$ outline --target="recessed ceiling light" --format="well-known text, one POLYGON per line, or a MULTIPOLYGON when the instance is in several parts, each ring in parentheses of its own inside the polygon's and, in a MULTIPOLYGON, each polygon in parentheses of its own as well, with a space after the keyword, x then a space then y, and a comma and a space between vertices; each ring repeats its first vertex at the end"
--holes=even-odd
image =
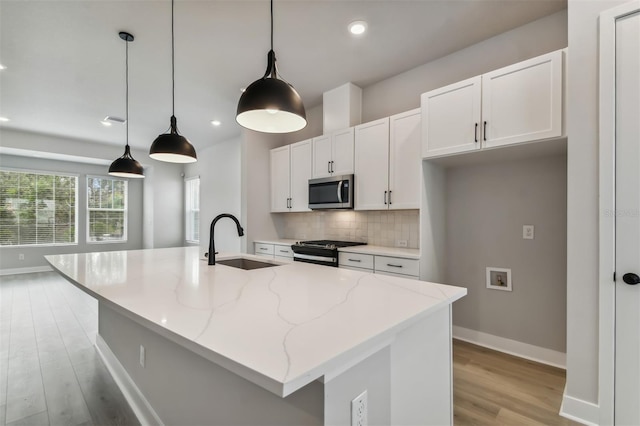
POLYGON ((216 127, 221 125, 221 122, 218 120, 212 120, 211 123, 213 126, 217 126, 216 127))
POLYGON ((364 21, 354 21, 349 24, 348 28, 350 32, 354 35, 361 35, 366 31, 367 27, 367 23, 364 21))
POLYGON ((0 66, 0 70, 2 70, 6 69, 6 66, 2 65, 1 63, 0 66))
POLYGON ((0 117, 0 122, 6 122, 10 121, 10 119, 6 117, 0 117))
POLYGON ((246 90, 246 87, 242 87, 241 89, 240 87, 240 90, 243 94, 246 90))

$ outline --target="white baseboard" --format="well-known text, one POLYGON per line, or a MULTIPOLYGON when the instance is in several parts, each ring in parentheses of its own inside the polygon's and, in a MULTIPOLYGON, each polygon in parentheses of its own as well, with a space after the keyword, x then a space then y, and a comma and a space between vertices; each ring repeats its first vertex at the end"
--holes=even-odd
POLYGON ((163 424, 160 418, 121 364, 101 336, 97 333, 96 338, 96 348, 104 363, 122 392, 124 396, 142 425, 158 425, 162 426, 163 424))
POLYGON ((563 417, 590 426, 597 426, 599 423, 599 406, 595 404, 566 395, 566 386, 563 395, 563 399, 559 414, 563 417))
POLYGON ((4 269, 0 269, 0 276, 19 274, 33 273, 40 272, 48 272, 54 270, 49 266, 37 266, 35 267, 16 268, 4 269))
POLYGON ((556 367, 566 369, 566 353, 561 352, 497 336, 482 332, 453 325, 453 337, 457 339, 526 359, 556 367))

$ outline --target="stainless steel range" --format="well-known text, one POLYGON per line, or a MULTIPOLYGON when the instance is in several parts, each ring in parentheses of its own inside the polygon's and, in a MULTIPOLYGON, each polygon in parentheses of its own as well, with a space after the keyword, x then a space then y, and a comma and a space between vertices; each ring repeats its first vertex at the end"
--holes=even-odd
POLYGON ((329 266, 338 267, 338 248, 362 245, 366 245, 366 243, 360 242, 337 241, 329 240, 315 240, 311 241, 302 241, 292 245, 291 247, 294 253, 294 261, 298 261, 329 266))

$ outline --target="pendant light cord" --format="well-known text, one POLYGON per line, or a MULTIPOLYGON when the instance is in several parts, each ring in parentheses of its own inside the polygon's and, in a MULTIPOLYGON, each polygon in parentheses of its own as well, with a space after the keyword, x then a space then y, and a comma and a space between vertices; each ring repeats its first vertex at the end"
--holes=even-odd
POLYGON ((175 116, 175 55, 174 50, 175 52, 174 29, 174 0, 171 0, 171 27, 172 49, 172 116, 175 116))
POLYGON ((129 145, 128 140, 129 118, 129 107, 128 103, 129 93, 129 83, 128 60, 128 49, 129 41, 125 39, 126 51, 126 62, 125 60, 126 68, 126 98, 125 96, 126 102, 126 112, 125 116, 126 124, 126 146, 128 147, 129 145))
POLYGON ((273 15, 273 0, 271 0, 270 4, 271 22, 271 50, 273 50, 273 45, 274 45, 273 41, 274 27, 273 20, 274 22, 273 15))

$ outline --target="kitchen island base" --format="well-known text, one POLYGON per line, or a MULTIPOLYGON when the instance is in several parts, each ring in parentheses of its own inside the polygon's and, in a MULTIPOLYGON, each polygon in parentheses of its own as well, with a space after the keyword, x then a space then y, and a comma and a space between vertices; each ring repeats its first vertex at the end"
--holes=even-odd
POLYGON ((359 355, 299 389, 284 397, 243 378, 151 328, 144 321, 100 301, 98 348, 107 366, 118 382, 142 424, 221 425, 351 425, 351 400, 366 389, 368 396, 368 425, 437 425, 452 424, 451 333, 451 305, 446 305, 419 320, 384 343, 371 346, 365 355, 359 355), (140 361, 140 345, 145 347, 144 368, 140 361))

